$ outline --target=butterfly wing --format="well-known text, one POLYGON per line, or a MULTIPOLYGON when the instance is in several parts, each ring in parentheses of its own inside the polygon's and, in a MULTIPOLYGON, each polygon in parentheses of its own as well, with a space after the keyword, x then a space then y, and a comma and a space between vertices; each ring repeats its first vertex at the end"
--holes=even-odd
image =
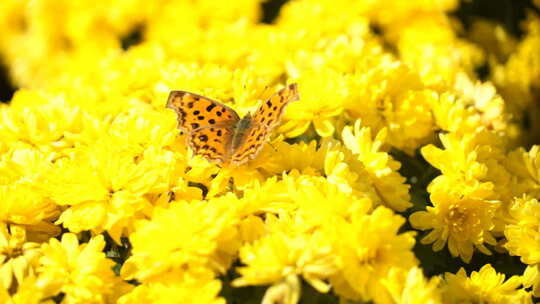
POLYGON ((169 96, 167 103, 167 107, 172 109, 177 113, 178 128, 187 134, 186 140, 195 155, 201 155, 214 162, 227 162, 230 156, 229 149, 231 139, 234 127, 240 119, 234 110, 218 102, 197 94, 184 91, 172 91, 169 96))
POLYGON ((210 161, 221 163, 227 162, 229 156, 228 149, 233 132, 231 127, 211 127, 205 126, 189 132, 187 141, 194 154, 203 156, 210 161))
POLYGON ((286 106, 291 102, 299 99, 297 84, 290 84, 285 88, 281 90, 272 96, 264 103, 257 109, 253 116, 253 123, 256 125, 261 125, 265 126, 270 129, 274 127, 279 124, 280 119, 286 106))
POLYGON ((233 125, 240 120, 236 112, 232 109, 218 102, 197 94, 184 91, 172 91, 169 96, 167 102, 167 107, 172 109, 177 113, 178 128, 184 132, 188 133, 202 127, 211 126, 233 125))
POLYGON ((238 166, 242 164, 255 157, 263 146, 267 139, 269 133, 269 129, 265 126, 261 125, 253 125, 250 129, 246 130, 246 134, 242 143, 236 151, 231 155, 230 160, 231 164, 238 166))
POLYGON ((299 99, 299 97, 296 84, 291 84, 274 95, 261 105, 251 118, 250 127, 245 131, 245 135, 241 145, 233 153, 230 158, 231 163, 235 165, 241 165, 250 159, 254 158, 266 142, 269 135, 273 128, 278 125, 284 110, 288 103, 299 99))

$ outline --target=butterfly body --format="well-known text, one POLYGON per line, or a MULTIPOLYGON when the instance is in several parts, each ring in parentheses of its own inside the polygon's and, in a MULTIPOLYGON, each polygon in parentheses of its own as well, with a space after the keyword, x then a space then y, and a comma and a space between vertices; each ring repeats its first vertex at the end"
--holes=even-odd
POLYGON ((240 120, 238 122, 235 126, 231 142, 231 147, 232 151, 234 151, 238 149, 243 143, 246 137, 247 131, 251 128, 253 123, 252 120, 251 116, 249 113, 240 120))
POLYGON ((201 155, 212 161, 228 165, 240 165, 255 157, 266 141, 271 131, 279 122, 284 110, 288 103, 298 99, 297 84, 291 84, 274 95, 259 107, 253 115, 249 113, 241 119, 235 111, 229 107, 211 99, 192 93, 184 91, 171 91, 166 106, 176 111, 179 129, 187 134, 187 143, 196 155, 201 155))

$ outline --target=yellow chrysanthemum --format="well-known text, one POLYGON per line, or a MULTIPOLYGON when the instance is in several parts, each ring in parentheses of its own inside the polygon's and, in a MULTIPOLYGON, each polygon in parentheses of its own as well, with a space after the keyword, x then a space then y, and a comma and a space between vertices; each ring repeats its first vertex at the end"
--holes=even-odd
POLYGON ((382 280, 387 277, 391 269, 396 268, 408 269, 419 264, 411 250, 415 243, 414 232, 397 233, 405 221, 402 217, 393 213, 390 209, 380 206, 371 213, 355 212, 350 221, 337 221, 329 228, 332 232, 339 271, 331 278, 330 282, 333 286, 336 293, 345 298, 367 301, 372 300, 377 303, 387 297, 386 288, 382 280))
POLYGON ((435 277, 428 280, 424 277, 421 269, 417 267, 414 267, 408 270, 400 268, 394 268, 389 271, 388 277, 382 280, 389 294, 388 300, 381 300, 376 303, 390 303, 413 304, 436 304, 443 303, 440 290, 437 288, 440 281, 440 277, 435 277))
POLYGON ((344 109, 344 105, 349 93, 347 89, 345 81, 340 73, 325 69, 321 71, 307 71, 300 75, 298 81, 300 100, 292 103, 287 107, 287 111, 285 117, 288 121, 278 129, 285 133, 287 137, 294 137, 303 134, 313 124, 315 130, 318 135, 322 137, 327 137, 332 136, 335 132, 335 123, 336 117, 340 115, 344 109))
POLYGON ((139 159, 123 146, 115 147, 115 153, 110 148, 116 143, 112 138, 110 145, 105 137, 102 142, 94 146, 77 150, 74 158, 59 160, 51 174, 45 188, 57 204, 70 207, 62 212, 58 221, 73 232, 79 232, 83 230, 91 230, 97 233, 107 230, 118 243, 121 235, 133 228, 133 224, 136 219, 145 217, 152 203, 142 195, 161 192, 168 188, 165 177, 169 175, 169 168, 163 165, 171 162, 172 152, 164 150, 156 150, 160 157, 154 157, 152 149, 146 150, 139 159))
POLYGON ((495 245, 496 243, 493 233, 501 228, 499 218, 504 216, 504 208, 501 208, 501 201, 505 202, 511 194, 511 189, 503 189, 510 184, 510 176, 502 164, 503 155, 501 150, 484 142, 490 139, 498 139, 489 133, 478 132, 461 137, 452 133, 441 136, 445 151, 430 145, 423 148, 422 152, 425 158, 434 166, 441 170, 442 174, 433 180, 427 189, 430 193, 430 197, 433 207, 428 207, 427 211, 420 211, 411 215, 410 222, 416 228, 423 230, 434 229, 421 240, 423 244, 433 243, 433 249, 437 251, 442 249, 448 240, 449 250, 453 256, 460 256, 464 262, 469 262, 473 253, 473 246, 485 254, 491 254, 484 243, 495 245), (500 193, 495 191, 495 186, 501 187, 500 193))
POLYGON ((121 281, 114 273, 112 269, 114 262, 106 258, 103 252, 105 242, 102 235, 98 235, 85 244, 80 244, 75 235, 71 233, 65 233, 60 241, 53 239, 42 245, 43 255, 39 258, 38 276, 36 284, 42 288, 47 296, 55 296, 61 293, 64 295, 62 303, 111 303, 130 289, 128 284, 121 281))
POLYGON ((281 180, 269 179, 262 185, 256 185, 251 189, 246 189, 242 202, 242 214, 257 214, 262 212, 279 214, 298 215, 303 217, 302 224, 306 230, 316 229, 335 218, 349 218, 354 212, 361 211, 366 212, 372 209, 372 203, 367 193, 343 191, 343 186, 337 185, 330 180, 322 177, 306 175, 300 175, 296 172, 292 172, 288 175, 283 175, 281 180))
POLYGON ((291 304, 297 304, 300 298, 301 292, 301 285, 300 280, 297 276, 293 274, 290 274, 279 283, 273 285, 267 289, 261 302, 261 304, 272 304, 276 303, 291 304))
POLYGON ((360 2, 364 5, 370 5, 370 10, 369 12, 373 19, 384 25, 390 25, 397 27, 393 22, 397 22, 400 25, 403 20, 419 14, 434 15, 440 14, 451 11, 459 6, 459 1, 453 0, 439 0, 435 2, 423 0, 414 0, 406 2, 394 1, 383 3, 376 1, 365 0, 360 2))
MULTIPOLYGON (((267 216, 267 229, 272 232, 264 237, 244 246, 240 250, 240 258, 246 266, 236 269, 241 276, 232 283, 236 286, 273 284, 279 285, 291 280, 290 276, 301 276, 314 287, 321 292, 327 292, 329 288, 328 284, 323 281, 328 278, 337 270, 332 253, 332 245, 328 237, 322 231, 304 231, 301 218, 288 218, 278 219, 271 216, 267 216)), ((297 299, 299 291, 297 290, 297 299)))
POLYGON ((62 95, 48 94, 32 90, 19 90, 14 96, 8 108, 4 105, 0 106, 0 116, 3 122, 0 126, 0 137, 5 141, 9 143, 17 141, 22 141, 47 152, 50 151, 61 151, 69 145, 64 138, 65 132, 74 132, 80 128, 80 113, 78 107, 71 105, 62 95))
POLYGON ((54 300, 47 298, 44 292, 38 284, 37 279, 35 275, 30 275, 25 277, 23 281, 19 282, 16 290, 11 289, 11 290, 4 289, 4 287, 0 287, 0 302, 7 304, 55 304, 54 300))
MULTIPOLYGON (((196 62, 191 63, 179 62, 166 63, 162 71, 161 82, 157 88, 160 98, 156 98, 156 102, 161 101, 159 106, 163 107, 170 90, 180 89, 196 93, 207 97, 228 105, 234 98, 235 104, 233 107, 242 115, 247 102, 252 102, 258 97, 262 97, 261 85, 266 85, 269 83, 263 83, 252 70, 246 69, 235 69, 216 64, 200 64, 196 62), (236 103, 241 104, 241 108, 236 108, 236 103)), ((248 106, 256 107, 255 102, 248 106)), ((152 65, 147 68, 155 68, 152 65)))
POLYGON ((528 288, 532 287, 532 293, 534 297, 540 297, 540 264, 536 264, 532 265, 528 265, 523 274, 523 279, 522 277, 524 288, 528 288))
POLYGON ((39 244, 34 242, 28 242, 27 243, 25 229, 15 225, 9 227, 4 224, 0 227, 0 259, 1 263, 0 272, 0 277, 2 288, 9 289, 20 284, 24 281, 25 277, 34 272, 38 260, 42 253, 39 247, 39 244))
POLYGON ((229 266, 240 242, 236 237, 238 232, 237 228, 236 207, 238 200, 234 195, 227 195, 208 201, 201 201, 189 203, 182 201, 175 202, 166 208, 156 207, 151 220, 146 220, 138 223, 136 229, 130 236, 130 240, 133 247, 131 256, 124 264, 121 271, 122 277, 129 279, 136 279, 142 282, 161 282, 162 276, 168 273, 176 273, 180 275, 192 269, 205 268, 210 269, 216 273, 224 273, 229 266))
POLYGON ((507 221, 511 222, 505 228, 505 234, 507 241, 505 247, 511 255, 515 255, 520 256, 522 262, 528 264, 536 264, 540 263, 540 244, 537 239, 540 239, 540 204, 536 199, 528 197, 516 198, 510 209, 510 215, 513 217, 507 221))
POLYGON ((425 82, 430 85, 441 85, 453 83, 457 73, 462 72, 472 73, 476 67, 483 63, 484 57, 480 49, 467 41, 459 39, 455 30, 452 26, 452 20, 443 14, 419 14, 415 13, 413 17, 400 20, 388 28, 387 36, 395 40, 403 62, 419 72, 425 82))
POLYGON ((357 212, 364 213, 371 209, 371 202, 366 198, 359 199, 353 193, 341 190, 340 186, 322 177, 296 174, 292 171, 290 175, 283 175, 281 182, 271 178, 263 185, 245 191, 243 201, 243 212, 257 213, 266 212, 266 222, 262 223, 258 218, 247 217, 241 224, 243 235, 254 242, 245 245, 240 251, 241 261, 247 265, 237 270, 242 276, 232 284, 239 286, 250 285, 271 284, 265 295, 265 301, 275 301, 279 299, 288 303, 296 303, 300 294, 300 288, 297 282, 300 276, 321 292, 328 292, 329 286, 325 281, 337 270, 335 260, 331 255, 334 239, 328 234, 334 222, 350 218, 357 212), (279 218, 271 215, 276 214, 279 218))
POLYGON ((166 275, 162 281, 143 284, 138 286, 131 291, 120 298, 117 303, 122 304, 150 303, 163 304, 225 304, 225 300, 218 296, 222 283, 218 280, 214 279, 214 274, 210 271, 201 271, 179 274, 175 273, 166 275))
POLYGON ((509 121, 509 116, 505 111, 505 101, 496 93, 496 89, 492 83, 488 82, 483 83, 479 82, 473 82, 471 78, 461 71, 455 78, 455 88, 465 102, 472 105, 476 111, 474 114, 480 116, 479 122, 488 129, 504 132, 510 132, 507 125, 509 121))
POLYGON ((60 232, 60 228, 51 223, 57 219, 60 212, 58 208, 47 196, 45 192, 41 191, 40 185, 45 182, 47 174, 51 168, 55 153, 50 153, 42 152, 25 144, 19 143, 14 145, 0 157, 0 200, 2 203, 0 209, 0 222, 19 225, 26 228, 26 238, 31 241, 42 241, 46 240, 50 237, 55 236, 60 232))
POLYGON ((346 109, 348 114, 354 118, 362 118, 362 123, 376 131, 386 128, 388 133, 387 142, 392 145, 408 152, 412 152, 421 145, 426 143, 432 138, 435 127, 432 114, 430 110, 430 105, 437 97, 436 92, 428 89, 415 72, 400 62, 390 57, 381 57, 375 66, 370 66, 367 72, 358 72, 353 77, 349 78, 350 93, 351 97, 347 100, 346 109))
POLYGON ((13 63, 12 74, 18 84, 34 86, 41 84, 46 84, 48 79, 56 77, 70 68, 70 64, 86 66, 98 58, 119 50, 121 46, 118 37, 132 28, 149 10, 147 5, 141 5, 143 1, 123 1, 119 3, 100 1, 94 5, 64 1, 16 1, 21 3, 17 7, 22 12, 17 19, 18 25, 14 28, 6 29, 8 35, 5 41, 4 55, 13 63), (48 58, 46 68, 41 68, 44 58, 48 58), (59 19, 66 26, 59 26, 59 19), (17 56, 26 60, 14 60, 17 56), (95 39, 87 39, 90 35, 95 39))
MULTIPOLYGON (((515 51, 510 56, 504 65, 498 65, 494 67, 493 78, 502 95, 509 104, 511 112, 521 116, 521 111, 531 107, 534 100, 534 94, 532 88, 537 85, 537 80, 540 75, 540 63, 538 55, 540 48, 540 21, 537 15, 530 14, 523 25, 528 34, 518 44, 515 51)), ((538 120, 534 119, 536 126, 538 120)))
POLYGON ((505 226, 504 234, 507 240, 504 246, 508 250, 509 254, 519 256, 523 263, 529 264, 523 275, 523 283, 526 288, 533 286, 532 291, 534 296, 540 296, 540 274, 539 270, 540 262, 540 244, 538 243, 540 223, 538 219, 540 208, 540 204, 536 199, 526 196, 515 199, 509 210, 509 215, 512 217, 508 219, 509 224, 505 226))
POLYGON ((434 207, 428 207, 426 211, 419 211, 412 214, 409 219, 410 223, 416 228, 422 230, 433 230, 421 239, 421 243, 426 244, 434 243, 432 247, 434 251, 440 251, 448 241, 448 249, 453 256, 459 256, 463 261, 468 262, 471 260, 475 247, 485 254, 490 254, 490 250, 485 247, 484 243, 495 245, 496 241, 490 231, 494 228, 493 219, 496 210, 499 206, 499 202, 463 197, 459 193, 455 193, 451 185, 448 186, 432 191, 431 199, 434 203, 434 207))
MULTIPOLYGON (((291 170, 295 172, 301 171, 302 174, 316 176, 325 176, 328 181, 337 186, 339 190, 357 197, 367 196, 378 204, 386 204, 385 197, 392 197, 392 201, 387 204, 392 205, 402 204, 403 198, 395 198, 399 195, 403 195, 403 189, 399 185, 401 178, 390 178, 386 175, 386 181, 382 182, 376 176, 387 169, 383 169, 370 175, 362 162, 338 141, 327 138, 322 139, 318 148, 313 143, 308 145, 301 143, 291 145, 277 139, 263 149, 258 157, 246 166, 231 168, 224 168, 218 171, 210 183, 208 197, 227 190, 233 180, 236 190, 247 191, 253 187, 255 182, 262 183, 270 176, 291 170), (382 194, 380 190, 386 191, 387 187, 396 188, 391 191, 398 193, 394 196, 382 194)), ((368 146, 371 138, 364 137, 356 141, 368 146)), ((198 171, 208 166, 204 163, 196 161, 198 171)), ((381 158, 380 166, 387 154, 382 152, 377 157, 381 158)), ((367 156, 365 160, 371 165, 375 165, 367 156)), ((396 168, 397 163, 392 162, 391 167, 396 168)), ((380 168, 369 168, 375 171, 380 168)))
POLYGON ((456 73, 462 70, 471 72, 475 66, 481 63, 483 53, 473 45, 464 40, 458 38, 459 31, 447 13, 458 6, 459 1, 449 0, 432 2, 420 0, 403 3, 395 1, 389 3, 366 1, 370 6, 369 13, 377 24, 383 26, 385 37, 395 45, 403 62, 417 70, 427 84, 443 85, 447 82, 452 82, 456 73))
POLYGON ((465 102, 449 92, 445 92, 439 96, 440 97, 431 103, 431 110, 433 113, 434 119, 437 127, 445 131, 461 134, 468 134, 475 131, 480 124, 480 117, 473 115, 473 111, 466 106, 465 102))
POLYGON ((17 183, 7 186, 0 185, 0 200, 2 203, 0 209, 0 221, 3 223, 19 225, 26 228, 29 240, 34 241, 42 241, 56 235, 60 232, 60 227, 56 226, 51 223, 58 217, 59 211, 56 205, 44 196, 42 192, 38 190, 38 185, 34 184, 17 183))
POLYGON ((353 27, 359 23, 362 24, 366 19, 362 18, 361 13, 366 10, 367 4, 363 1, 339 0, 335 1, 327 0, 304 0, 300 1, 289 1, 282 9, 278 21, 278 25, 285 28, 290 31, 297 31, 301 29, 307 33, 300 33, 303 37, 312 35, 314 38, 323 36, 326 37, 341 33, 350 26, 353 27), (305 22, 305 20, 316 20, 319 22, 305 22), (342 18, 335 18, 339 16, 342 18))
POLYGON ((505 281, 505 275, 497 273, 489 263, 481 268, 479 272, 473 271, 469 278, 462 267, 456 274, 446 273, 444 277, 444 282, 442 286, 442 293, 445 303, 483 303, 494 304, 521 303, 525 304, 532 303, 531 295, 524 290, 519 288, 522 282, 521 278, 517 276, 513 276, 505 281))
POLYGON ((343 130, 342 135, 344 144, 353 152, 366 167, 366 169, 369 173, 376 192, 381 199, 382 204, 397 211, 403 211, 412 206, 408 192, 409 187, 405 182, 405 178, 398 173, 401 164, 391 158, 389 154, 381 150, 386 138, 386 128, 376 134, 374 139, 371 135, 371 129, 366 127, 361 127, 361 121, 356 121, 354 127, 347 127, 343 130))
MULTIPOLYGON (((345 146, 334 139, 322 139, 318 149, 313 142, 308 145, 302 143, 291 145, 279 142, 273 147, 278 151, 274 151, 270 148, 263 150, 259 160, 254 161, 254 166, 260 167, 261 175, 256 176, 261 184, 261 179, 271 173, 279 173, 290 170, 301 173, 306 176, 300 177, 296 183, 301 184, 307 182, 306 186, 310 184, 308 176, 325 176, 327 181, 336 186, 339 191, 357 198, 367 196, 376 205, 382 204, 403 210, 410 206, 408 191, 402 184, 404 179, 395 172, 399 167, 399 163, 391 160, 386 152, 379 152, 384 134, 382 133, 374 140, 366 129, 351 135, 349 131, 344 131, 345 146)), ((280 193, 272 190, 263 190, 264 193, 280 193)), ((290 196, 294 200, 294 195, 289 192, 290 196)), ((250 187, 242 189, 247 191, 250 187)), ((306 194, 311 191, 306 189, 306 194)), ((315 193, 320 190, 314 189, 315 193)), ((283 197, 288 193, 284 192, 283 197)))
POLYGON ((300 142, 293 144, 289 144, 283 141, 273 141, 265 148, 260 152, 260 157, 254 160, 264 172, 267 172, 272 175, 279 174, 293 170, 299 171, 304 174, 321 175, 324 168, 325 158, 329 151, 336 149, 336 143, 329 140, 324 141, 319 144, 314 140, 308 143, 300 142))
POLYGON ((475 18, 472 23, 467 37, 474 43, 482 47, 488 56, 494 56, 499 61, 503 61, 508 59, 509 55, 514 52, 517 44, 517 38, 512 35, 505 27, 498 23, 488 19, 480 18, 475 18))
POLYGON ((540 146, 533 146, 529 151, 525 151, 523 148, 519 148, 509 153, 505 161, 505 165, 515 178, 512 181, 512 192, 513 196, 520 197, 525 194, 531 197, 536 198, 540 197, 540 146))

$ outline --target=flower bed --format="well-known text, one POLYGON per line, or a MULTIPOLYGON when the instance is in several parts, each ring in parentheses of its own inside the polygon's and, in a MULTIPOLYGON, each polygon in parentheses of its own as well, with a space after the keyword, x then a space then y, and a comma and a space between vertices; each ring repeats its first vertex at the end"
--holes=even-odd
POLYGON ((17 92, 0 107, 0 303, 338 303, 530 303, 540 295, 540 152, 540 25, 540 1, 533 2, 522 22, 522 36, 515 35, 493 20, 474 18, 464 25, 453 13, 463 4, 455 0, 378 1, 351 0, 299 0, 285 2, 274 21, 263 15, 263 1, 143 1, 1 0, 0 5, 0 55, 17 92), (171 90, 189 91, 221 102, 243 116, 254 111, 274 93, 296 82, 299 100, 289 102, 278 125, 254 159, 238 166, 212 162, 185 143, 192 133, 178 131, 179 115, 165 106, 171 90))

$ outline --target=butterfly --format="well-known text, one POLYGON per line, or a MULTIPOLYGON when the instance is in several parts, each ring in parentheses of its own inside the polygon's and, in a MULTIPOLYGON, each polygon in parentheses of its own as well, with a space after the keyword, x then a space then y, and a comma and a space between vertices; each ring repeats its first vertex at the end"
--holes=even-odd
POLYGON ((177 114, 178 128, 187 134, 187 143, 195 155, 201 155, 210 161, 222 164, 240 166, 256 156, 266 142, 271 132, 278 124, 286 106, 291 102, 299 99, 297 84, 290 84, 272 96, 257 109, 253 114, 249 113, 242 118, 230 107, 206 97, 186 91, 171 91, 167 101, 167 107, 174 110, 177 114))

